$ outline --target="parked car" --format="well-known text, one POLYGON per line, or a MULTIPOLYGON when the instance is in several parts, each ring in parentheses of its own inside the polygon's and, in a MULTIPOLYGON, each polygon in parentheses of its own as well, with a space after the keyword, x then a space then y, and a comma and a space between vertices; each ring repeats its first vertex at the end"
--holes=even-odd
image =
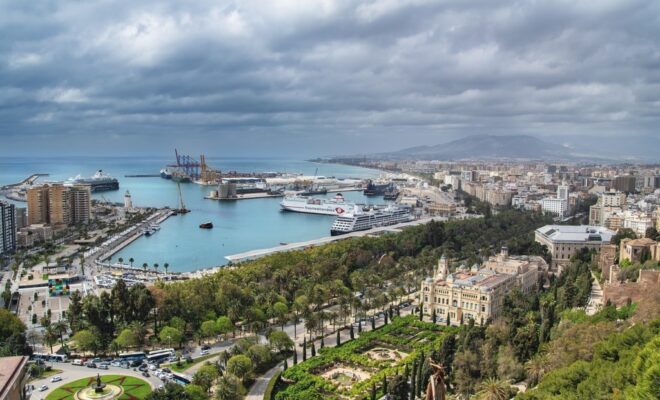
POLYGON ((97 357, 92 360, 94 363, 100 363, 102 361, 101 358, 97 357))
POLYGON ((98 367, 99 369, 108 370, 109 368, 108 364, 104 363, 102 363, 98 365, 98 367))
POLYGON ((90 361, 91 362, 88 362, 86 366, 89 368, 97 368, 97 366, 94 362, 90 361))
POLYGON ((113 358, 111 357, 107 357, 103 359, 103 361, 108 363, 113 361, 113 358))
POLYGON ((201 350, 209 350, 210 348, 210 346, 208 345, 202 345, 201 348, 201 350))
POLYGON ((142 371, 146 371, 148 368, 148 366, 144 364, 143 364, 139 366, 138 369, 138 370, 142 371))
POLYGON ((162 371, 167 373, 171 373, 171 370, 169 368, 165 367, 166 368, 162 368, 162 371))
POLYGON ((130 367, 137 367, 141 365, 142 363, 141 361, 135 360, 131 362, 130 363, 130 367))
POLYGON ((147 371, 143 371, 142 374, 142 376, 146 377, 150 377, 150 375, 147 371))
POLYGON ((200 353, 202 356, 207 355, 211 352, 208 350, 202 350, 200 353))
POLYGON ((122 363, 118 361, 114 361, 109 364, 115 367, 120 367, 122 363))
POLYGON ((154 365, 152 364, 151 363, 148 367, 149 370, 154 371, 158 368, 154 365))
POLYGON ((80 359, 76 359, 72 361, 72 365, 82 366, 83 365, 83 361, 80 359))
POLYGON ((48 386, 44 385, 42 385, 39 390, 40 391, 42 392, 48 390, 48 386))
POLYGON ((58 382, 62 380, 61 376, 56 376, 52 377, 50 381, 54 383, 54 382, 58 382))

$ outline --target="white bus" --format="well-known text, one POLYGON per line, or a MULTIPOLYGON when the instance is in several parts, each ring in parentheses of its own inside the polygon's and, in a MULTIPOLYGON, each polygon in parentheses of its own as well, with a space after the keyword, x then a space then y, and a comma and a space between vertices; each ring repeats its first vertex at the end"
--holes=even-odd
POLYGON ((156 350, 149 352, 146 358, 148 362, 159 363, 170 357, 174 355, 175 352, 173 348, 168 348, 170 349, 164 349, 156 350))
POLYGON ((145 359, 147 355, 143 352, 129 352, 127 353, 123 353, 119 354, 118 359, 122 361, 141 361, 145 359))
POLYGON ((68 357, 64 354, 60 354, 40 353, 33 353, 32 358, 36 360, 48 361, 53 362, 66 362, 68 357))

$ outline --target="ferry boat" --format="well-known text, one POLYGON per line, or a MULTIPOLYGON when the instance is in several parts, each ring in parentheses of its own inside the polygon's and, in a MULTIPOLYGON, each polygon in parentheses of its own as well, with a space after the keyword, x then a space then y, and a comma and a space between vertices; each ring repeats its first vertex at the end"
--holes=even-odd
POLYGON ((67 183, 79 185, 80 184, 85 185, 89 185, 91 192, 98 192, 114 190, 119 190, 119 184, 117 179, 105 174, 102 170, 98 170, 92 177, 88 178, 84 178, 79 175, 75 177, 68 180, 67 183))
POLYGON ((356 231, 368 230, 377 227, 386 226, 412 221, 413 217, 411 208, 398 206, 389 206, 383 209, 376 209, 368 212, 364 212, 358 209, 354 213, 338 216, 331 227, 331 235, 334 236, 345 234, 356 231))
POLYGON ((344 196, 339 192, 333 199, 321 199, 312 197, 294 196, 288 196, 280 203, 282 211, 288 211, 335 216, 340 215, 354 211, 357 207, 355 203, 345 201, 344 196))
POLYGON ((319 186, 313 185, 311 186, 306 188, 303 192, 299 193, 300 196, 308 196, 319 195, 323 195, 327 194, 327 188, 323 186, 319 186))

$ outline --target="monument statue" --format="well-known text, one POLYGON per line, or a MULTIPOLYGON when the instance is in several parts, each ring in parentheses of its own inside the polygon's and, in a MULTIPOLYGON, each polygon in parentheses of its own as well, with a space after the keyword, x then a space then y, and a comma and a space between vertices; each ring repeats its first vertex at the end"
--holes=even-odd
POLYGON ((445 400, 446 392, 445 380, 445 376, 444 369, 442 365, 435 364, 430 358, 429 363, 433 371, 428 383, 426 390, 425 400, 445 400))
POLYGON ((102 393, 106 385, 102 383, 101 384, 100 374, 97 373, 96 383, 93 387, 96 393, 102 393))

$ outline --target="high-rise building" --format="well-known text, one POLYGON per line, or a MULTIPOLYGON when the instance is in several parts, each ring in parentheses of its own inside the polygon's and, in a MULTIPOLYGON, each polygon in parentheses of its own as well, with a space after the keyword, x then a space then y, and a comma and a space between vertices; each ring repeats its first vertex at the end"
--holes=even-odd
POLYGON ((634 193, 636 186, 636 178, 631 175, 626 175, 622 176, 616 176, 612 182, 612 188, 618 191, 626 193, 634 193))
POLYGON ((71 188, 60 184, 53 184, 48 191, 48 222, 52 225, 70 225, 72 221, 72 210, 70 198, 71 192, 71 188))
POLYGON ((76 225, 81 224, 88 224, 90 220, 91 212, 90 214, 91 204, 91 190, 89 185, 73 185, 70 189, 71 223, 76 225))
POLYGON ((557 198, 563 200, 568 201, 569 195, 569 186, 563 184, 558 186, 557 191, 557 198))
POLYGON ((29 225, 27 213, 27 209, 23 207, 17 207, 15 208, 16 214, 16 229, 19 230, 29 225))
POLYGON ((14 205, 0 200, 0 255, 12 253, 16 250, 16 234, 15 209, 14 205))
POLYGON ((27 203, 28 223, 29 225, 36 224, 44 224, 48 223, 48 201, 49 185, 42 185, 40 186, 32 187, 27 190, 27 203))

